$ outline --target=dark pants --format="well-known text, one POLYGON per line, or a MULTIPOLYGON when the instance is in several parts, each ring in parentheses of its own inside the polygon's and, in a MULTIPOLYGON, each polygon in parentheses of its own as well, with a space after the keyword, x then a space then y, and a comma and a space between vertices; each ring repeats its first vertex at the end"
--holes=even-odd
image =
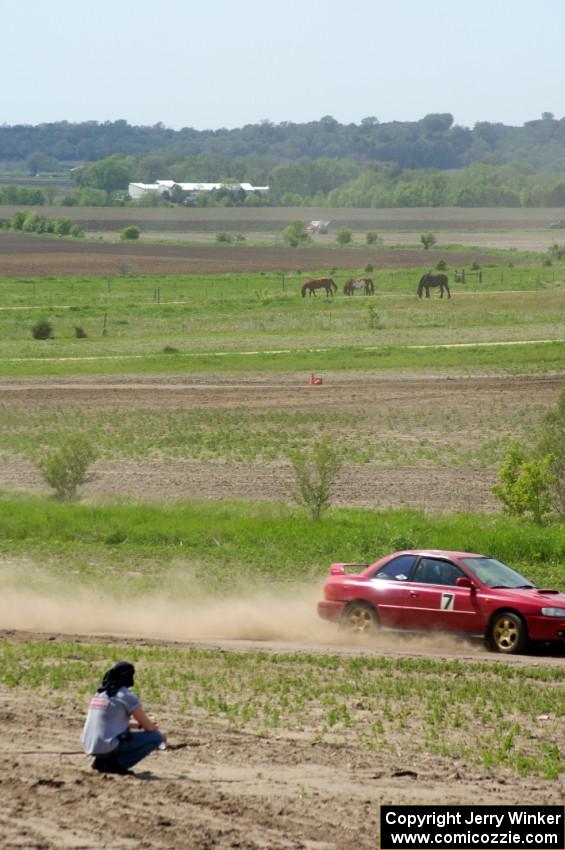
POLYGON ((152 732, 141 731, 137 732, 126 732, 121 735, 119 740, 118 747, 112 751, 112 756, 115 756, 120 765, 125 768, 131 768, 159 746, 164 740, 163 735, 157 731, 152 732))

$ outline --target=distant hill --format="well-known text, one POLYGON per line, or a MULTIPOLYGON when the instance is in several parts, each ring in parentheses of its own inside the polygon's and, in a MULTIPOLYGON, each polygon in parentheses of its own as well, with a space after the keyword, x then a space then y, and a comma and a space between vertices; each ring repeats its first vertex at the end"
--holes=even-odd
POLYGON ((527 122, 520 128, 499 123, 479 122, 472 129, 455 125, 451 113, 427 115, 418 121, 381 123, 375 118, 365 118, 358 124, 341 124, 330 116, 302 124, 287 122, 275 124, 266 121, 231 130, 223 129, 198 131, 189 127, 176 131, 159 124, 152 126, 132 126, 125 121, 70 123, 65 121, 38 125, 0 126, 0 160, 14 162, 25 160, 32 154, 41 153, 60 161, 96 161, 117 153, 139 157, 172 153, 179 155, 224 157, 229 160, 246 157, 261 158, 267 162, 328 159, 351 160, 360 164, 389 163, 404 168, 460 169, 477 162, 522 162, 542 170, 565 171, 565 118, 558 120, 550 113, 544 113, 540 119, 527 122))

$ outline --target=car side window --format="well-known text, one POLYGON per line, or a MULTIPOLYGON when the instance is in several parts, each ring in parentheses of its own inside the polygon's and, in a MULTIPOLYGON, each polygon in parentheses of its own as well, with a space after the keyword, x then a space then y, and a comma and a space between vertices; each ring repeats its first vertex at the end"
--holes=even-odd
POLYGON ((460 569, 451 562, 432 558, 421 558, 412 577, 411 581, 422 583, 449 586, 455 586, 458 578, 465 575, 460 569))
POLYGON ((400 555, 390 561, 382 567, 373 573, 371 577, 375 579, 383 579, 401 581, 406 581, 409 576, 416 559, 415 555, 400 555))

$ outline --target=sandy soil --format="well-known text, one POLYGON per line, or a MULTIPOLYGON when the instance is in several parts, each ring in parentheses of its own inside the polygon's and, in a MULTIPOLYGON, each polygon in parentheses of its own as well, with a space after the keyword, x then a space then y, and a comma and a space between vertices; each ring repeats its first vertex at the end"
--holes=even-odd
MULTIPOLYGON (((401 423, 414 418, 413 440, 422 436, 438 445, 438 463, 429 460, 408 467, 374 463, 347 465, 342 471, 335 497, 336 504, 394 507, 405 506, 440 512, 444 510, 491 511, 497 507, 490 489, 495 480, 495 468, 465 465, 445 466, 440 459, 446 447, 458 443, 479 439, 480 421, 490 421, 503 409, 505 421, 529 405, 551 406, 565 387, 565 376, 488 376, 476 377, 406 376, 356 372, 326 374, 323 386, 313 387, 297 381, 297 375, 284 375, 273 378, 209 378, 179 378, 155 379, 126 378, 10 381, 0 381, 0 403, 19 407, 23 416, 38 403, 56 409, 72 405, 84 410, 225 408, 233 410, 266 411, 364 411, 369 417, 372 439, 391 438, 391 425, 382 419, 392 411, 401 423), (457 428, 446 429, 442 412, 444 408, 457 416, 457 428)), ((117 460, 96 462, 96 478, 82 490, 83 499, 96 500, 122 495, 147 500, 171 500, 185 498, 187 493, 197 492, 202 499, 287 499, 292 472, 284 461, 267 465, 219 462, 203 463, 195 461, 117 460)), ((42 491, 44 486, 34 466, 23 459, 7 458, 0 467, 0 488, 42 491)))
MULTIPOLYGON (((84 708, 72 698, 57 706, 51 697, 0 690, 0 720, 3 731, 0 758, 0 838, 2 850, 198 850, 229 850, 375 850, 380 804, 453 803, 507 804, 530 803, 563 804, 565 778, 555 781, 511 776, 500 768, 495 774, 479 767, 462 769, 455 760, 447 770, 440 760, 422 751, 406 763, 401 747, 379 752, 319 742, 298 733, 259 735, 230 731, 199 717, 159 712, 160 725, 168 730, 170 743, 181 748, 153 754, 129 776, 102 776, 90 770, 90 760, 77 748, 84 708)), ((30 639, 58 640, 54 635, 3 633, 10 640, 30 639)), ((79 643, 112 639, 74 636, 79 643)), ((542 665, 551 659, 529 659, 528 664, 542 665)), ((473 665, 477 658, 470 649, 465 661, 473 665)), ((303 651, 312 647, 286 646, 285 650, 303 651)), ((224 652, 234 648, 233 644, 220 644, 224 652)), ((248 644, 251 651, 266 645, 248 644)), ((131 646, 145 642, 131 639, 131 646)))

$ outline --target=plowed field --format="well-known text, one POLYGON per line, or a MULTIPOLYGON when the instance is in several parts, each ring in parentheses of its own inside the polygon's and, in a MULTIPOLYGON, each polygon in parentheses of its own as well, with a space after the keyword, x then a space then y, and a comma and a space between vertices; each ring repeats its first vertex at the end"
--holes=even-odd
MULTIPOLYGON (((306 248, 264 247, 187 247, 176 245, 140 243, 134 244, 77 241, 0 232, 0 277, 121 275, 216 274, 327 269, 331 267, 358 269, 370 262, 377 268, 417 267, 435 264, 442 255, 439 251, 425 251, 413 248, 372 250, 368 248, 341 249, 312 246, 306 248)), ((492 258, 478 250, 470 250, 457 253, 457 263, 462 266, 474 262, 493 262, 492 258)))

